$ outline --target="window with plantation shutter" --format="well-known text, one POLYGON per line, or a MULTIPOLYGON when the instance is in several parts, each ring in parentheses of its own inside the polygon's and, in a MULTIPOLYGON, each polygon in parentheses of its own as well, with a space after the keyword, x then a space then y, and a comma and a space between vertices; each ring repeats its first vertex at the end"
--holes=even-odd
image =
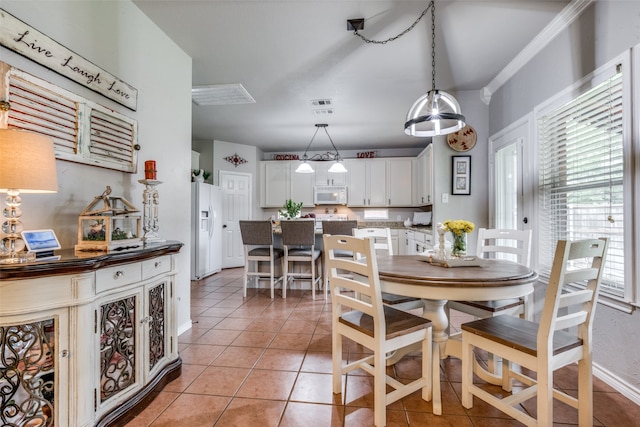
POLYGON ((7 127, 27 130, 50 136, 54 142, 56 158, 81 163, 128 172, 135 173, 137 164, 137 122, 132 119, 83 98, 38 78, 11 67, 7 64, 0 63, 0 77, 4 83, 0 83, 0 91, 11 106, 6 118, 7 127))
POLYGON ((597 237, 609 237, 609 246, 602 292, 614 298, 628 301, 630 296, 625 285, 625 261, 633 262, 625 259, 625 171, 625 153, 624 122, 629 120, 624 99, 624 70, 620 64, 604 67, 598 78, 589 79, 587 85, 571 92, 573 99, 556 102, 537 114, 539 182, 539 265, 542 273, 550 270, 556 242, 561 239, 572 240, 597 237))

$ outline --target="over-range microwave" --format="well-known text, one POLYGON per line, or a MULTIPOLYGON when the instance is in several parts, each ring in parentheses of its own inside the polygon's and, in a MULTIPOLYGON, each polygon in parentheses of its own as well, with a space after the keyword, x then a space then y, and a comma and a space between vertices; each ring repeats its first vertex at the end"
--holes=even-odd
POLYGON ((345 206, 347 203, 347 186, 314 186, 314 204, 319 205, 327 204, 332 205, 340 204, 345 206))

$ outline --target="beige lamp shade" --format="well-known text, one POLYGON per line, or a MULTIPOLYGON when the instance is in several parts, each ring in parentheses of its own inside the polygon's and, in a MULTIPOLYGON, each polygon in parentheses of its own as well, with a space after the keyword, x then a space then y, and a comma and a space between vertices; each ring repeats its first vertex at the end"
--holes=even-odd
POLYGON ((0 193, 5 193, 9 190, 17 190, 21 193, 52 193, 58 191, 54 148, 52 139, 41 134, 13 129, 0 129, 0 193))

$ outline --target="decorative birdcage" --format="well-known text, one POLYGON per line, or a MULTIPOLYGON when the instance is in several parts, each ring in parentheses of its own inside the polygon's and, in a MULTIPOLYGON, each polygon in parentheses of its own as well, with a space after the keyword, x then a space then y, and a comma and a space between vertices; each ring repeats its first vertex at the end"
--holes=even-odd
POLYGON ((136 247, 141 245, 141 215, 133 215, 140 211, 122 196, 111 196, 111 189, 109 185, 102 195, 96 197, 80 214, 78 222, 78 242, 75 247, 76 251, 104 251, 117 250, 136 247))

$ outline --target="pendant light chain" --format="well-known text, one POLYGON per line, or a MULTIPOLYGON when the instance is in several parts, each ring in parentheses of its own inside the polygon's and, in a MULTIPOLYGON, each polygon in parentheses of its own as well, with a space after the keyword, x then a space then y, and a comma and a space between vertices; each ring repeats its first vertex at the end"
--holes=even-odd
POLYGON ((432 63, 432 91, 436 91, 435 80, 436 67, 435 58, 435 4, 433 0, 432 0, 430 4, 431 9, 432 23, 432 42, 431 46, 432 52, 431 51, 432 63))
MULTIPOLYGON (((368 39, 358 33, 356 28, 353 33, 367 43, 384 44, 397 39, 410 31, 417 25, 430 9, 431 13, 431 51, 432 83, 431 90, 417 99, 409 110, 404 126, 404 133, 411 136, 422 137, 432 137, 438 135, 445 135, 456 132, 465 127, 466 120, 455 97, 444 91, 436 89, 436 81, 435 41, 436 37, 435 30, 435 0, 430 0, 427 6, 411 26, 396 36, 380 41, 368 39)), ((363 28, 362 23, 364 19, 347 21, 351 26, 363 28)))
POLYGON ((385 40, 377 40, 369 39, 359 33, 357 29, 354 29, 354 34, 360 38, 366 43, 377 44, 385 44, 389 42, 394 41, 407 33, 413 29, 417 24, 422 19, 429 9, 431 7, 433 7, 433 1, 431 1, 430 5, 426 8, 416 20, 406 29, 402 32, 395 36, 389 38, 385 40))

